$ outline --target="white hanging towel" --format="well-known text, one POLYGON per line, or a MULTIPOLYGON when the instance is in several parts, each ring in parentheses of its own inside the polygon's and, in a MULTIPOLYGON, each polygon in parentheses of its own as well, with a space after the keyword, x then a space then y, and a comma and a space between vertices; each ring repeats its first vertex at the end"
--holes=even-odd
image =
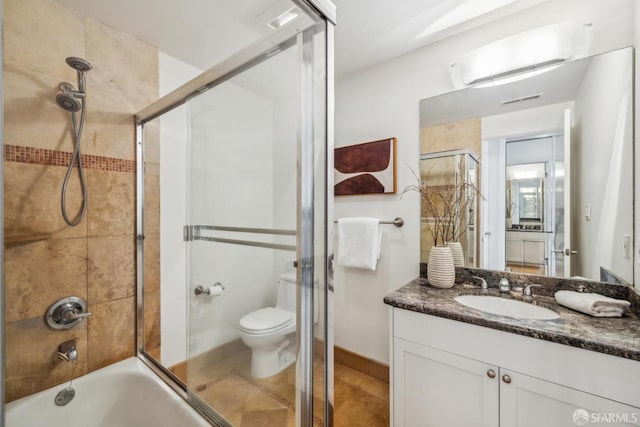
POLYGON ((342 218, 338 220, 338 263, 343 266, 367 269, 376 271, 377 261, 380 258, 381 248, 382 231, 379 219, 362 217, 360 218, 342 218))

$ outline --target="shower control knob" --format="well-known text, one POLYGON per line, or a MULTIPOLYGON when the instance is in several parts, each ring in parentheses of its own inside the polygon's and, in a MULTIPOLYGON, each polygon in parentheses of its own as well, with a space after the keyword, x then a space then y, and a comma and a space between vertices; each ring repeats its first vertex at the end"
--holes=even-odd
POLYGON ((75 326, 93 314, 87 311, 87 306, 84 300, 73 296, 60 299, 51 305, 46 312, 44 318, 46 324, 53 329, 69 329, 75 326))

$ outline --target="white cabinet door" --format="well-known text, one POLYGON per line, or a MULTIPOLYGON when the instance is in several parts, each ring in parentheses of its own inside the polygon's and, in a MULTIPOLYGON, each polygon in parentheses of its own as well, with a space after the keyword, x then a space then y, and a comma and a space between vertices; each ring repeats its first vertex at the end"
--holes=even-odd
POLYGON ((394 337, 394 370, 393 375, 394 427, 497 427, 499 423, 499 369, 494 366, 394 337))
POLYGON ((640 426, 640 409, 553 383, 515 372, 500 369, 500 427, 559 427, 592 425, 621 426, 640 426))
POLYGON ((514 239, 509 237, 512 232, 507 232, 506 247, 506 259, 508 262, 523 263, 523 257, 522 240, 519 238, 514 239))
POLYGON ((524 262, 527 264, 534 264, 541 265, 545 264, 546 260, 546 241, 528 239, 522 240, 524 262))

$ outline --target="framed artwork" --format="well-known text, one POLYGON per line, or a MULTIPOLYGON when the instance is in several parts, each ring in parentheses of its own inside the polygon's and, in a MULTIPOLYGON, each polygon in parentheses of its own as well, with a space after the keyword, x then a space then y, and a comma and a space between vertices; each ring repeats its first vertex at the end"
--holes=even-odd
POLYGON ((397 141, 395 137, 386 139, 335 148, 334 153, 334 195, 396 194, 396 149, 397 141))

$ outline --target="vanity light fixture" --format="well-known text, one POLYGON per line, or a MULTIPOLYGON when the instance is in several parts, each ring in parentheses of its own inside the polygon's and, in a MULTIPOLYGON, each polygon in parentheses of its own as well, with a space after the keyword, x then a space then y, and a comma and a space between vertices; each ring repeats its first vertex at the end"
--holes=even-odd
POLYGON ((589 31, 590 25, 573 21, 538 28, 508 37, 478 48, 464 55, 451 66, 452 79, 456 88, 467 87, 483 87, 500 85, 535 76, 559 66, 567 60, 581 57, 587 55, 589 44, 589 31))

